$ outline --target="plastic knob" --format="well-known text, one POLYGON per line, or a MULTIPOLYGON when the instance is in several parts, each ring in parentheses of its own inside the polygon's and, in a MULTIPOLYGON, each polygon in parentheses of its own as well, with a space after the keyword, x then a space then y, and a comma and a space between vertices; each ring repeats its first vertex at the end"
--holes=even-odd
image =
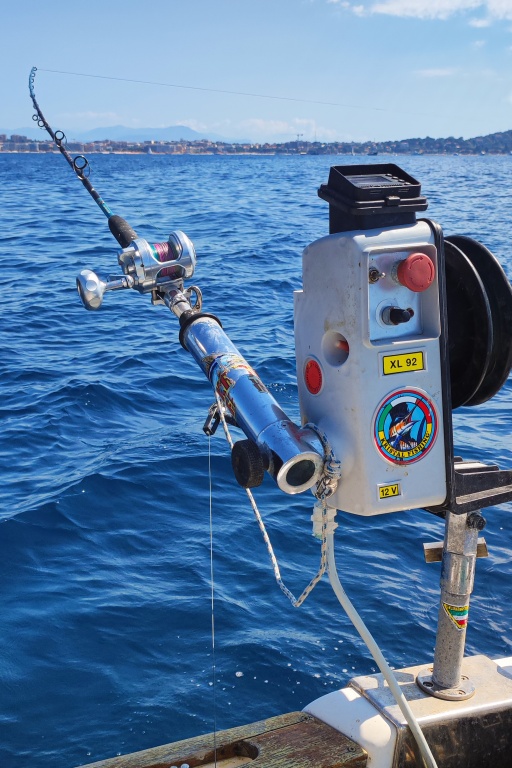
POLYGON ((263 482, 264 476, 264 465, 262 457, 256 444, 251 439, 237 441, 233 447, 231 455, 232 466, 236 480, 243 488, 251 488, 259 486, 263 482))
POLYGON ((389 311, 389 320, 390 324, 396 325, 408 322, 411 319, 412 315, 411 311, 407 309, 403 309, 395 307, 391 307, 389 311))
POLYGON ((470 514, 467 518, 466 524, 468 528, 477 530, 481 531, 485 528, 486 524, 486 520, 483 516, 476 512, 470 514))
POLYGON ((414 312, 412 308, 405 309, 394 306, 387 306, 382 312, 382 321, 387 325, 393 325, 395 326, 400 324, 409 322, 414 315, 414 312))
POLYGON ((399 262, 396 274, 398 282, 413 292, 423 292, 429 288, 435 278, 435 266, 431 258, 425 253, 418 252, 410 254, 406 259, 399 262))

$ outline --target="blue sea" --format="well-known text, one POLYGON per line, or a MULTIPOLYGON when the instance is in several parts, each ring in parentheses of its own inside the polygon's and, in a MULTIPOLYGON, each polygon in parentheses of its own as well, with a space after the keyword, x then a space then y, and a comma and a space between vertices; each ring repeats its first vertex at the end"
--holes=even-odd
MULTIPOLYGON (((84 312, 75 290, 75 275, 84 267, 116 275, 118 246, 108 231, 106 220, 60 155, 0 155, 1 354, 0 615, 0 767, 5 768, 67 768, 298 709, 375 666, 324 579, 300 609, 293 608, 276 586, 264 543, 244 493, 232 476, 229 452, 220 429, 210 442, 201 429, 213 398, 209 383, 178 341, 178 324, 172 313, 132 291, 107 294, 100 312, 84 312), (209 507, 209 449, 212 481, 215 658, 212 651, 209 507)), ((294 358, 293 291, 301 286, 301 252, 309 242, 328 233, 328 206, 315 194, 331 166, 360 160, 343 157, 91 156, 92 182, 110 206, 150 242, 166 240, 170 230, 183 229, 196 245, 198 260, 194 281, 204 292, 204 309, 219 315, 227 332, 290 416, 299 421, 294 358)), ((442 540, 444 522, 422 510, 368 518, 338 514, 337 549, 341 580, 394 668, 432 659, 437 615, 440 566, 423 562, 423 542, 442 540)), ((442 224, 446 234, 468 234, 488 245, 512 276, 511 230, 512 157, 410 157, 396 160, 421 182, 430 204, 428 215, 442 224)), ((511 655, 512 506, 487 510, 489 558, 478 561, 466 651, 497 657, 511 655)), ((312 495, 284 496, 267 477, 256 495, 287 584, 297 595, 317 570, 320 544, 311 536, 312 495)), ((510 381, 489 403, 455 412, 455 447, 461 455, 512 467, 510 381)))

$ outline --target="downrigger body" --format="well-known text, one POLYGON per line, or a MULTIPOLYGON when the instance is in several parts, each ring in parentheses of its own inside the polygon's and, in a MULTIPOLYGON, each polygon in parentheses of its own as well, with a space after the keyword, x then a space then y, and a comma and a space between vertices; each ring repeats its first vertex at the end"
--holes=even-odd
POLYGON ((452 408, 482 403, 496 393, 505 382, 512 363, 512 298, 510 286, 497 260, 485 247, 468 237, 445 238, 439 224, 416 216, 428 207, 419 183, 395 164, 332 166, 327 184, 320 187, 318 195, 330 204, 330 234, 306 247, 303 256, 303 289, 295 293, 295 334, 299 396, 303 421, 315 423, 327 436, 341 465, 341 479, 328 506, 363 516, 421 507, 437 511, 476 508, 490 495, 495 502, 510 484, 510 473, 496 473, 477 462, 464 462, 453 455, 452 408))

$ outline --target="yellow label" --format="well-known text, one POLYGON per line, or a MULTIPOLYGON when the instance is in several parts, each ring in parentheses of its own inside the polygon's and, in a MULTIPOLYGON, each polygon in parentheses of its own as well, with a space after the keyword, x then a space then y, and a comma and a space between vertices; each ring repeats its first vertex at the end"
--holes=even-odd
POLYGON ((386 375, 401 373, 409 371, 416 371, 425 369, 424 360, 424 353, 421 351, 414 351, 395 355, 387 355, 383 357, 383 373, 386 375))
POLYGON ((379 497, 380 500, 401 495, 401 490, 400 483, 394 483, 396 484, 382 485, 378 487, 379 497))

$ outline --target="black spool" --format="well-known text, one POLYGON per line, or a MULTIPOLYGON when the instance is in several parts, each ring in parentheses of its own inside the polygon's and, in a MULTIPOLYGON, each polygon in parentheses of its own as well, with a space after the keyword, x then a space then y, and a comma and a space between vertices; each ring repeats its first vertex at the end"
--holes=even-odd
POLYGON ((512 289, 500 264, 491 252, 483 245, 469 237, 456 235, 445 238, 446 280, 448 319, 448 329, 452 408, 482 404, 494 396, 505 383, 512 367, 512 289))

